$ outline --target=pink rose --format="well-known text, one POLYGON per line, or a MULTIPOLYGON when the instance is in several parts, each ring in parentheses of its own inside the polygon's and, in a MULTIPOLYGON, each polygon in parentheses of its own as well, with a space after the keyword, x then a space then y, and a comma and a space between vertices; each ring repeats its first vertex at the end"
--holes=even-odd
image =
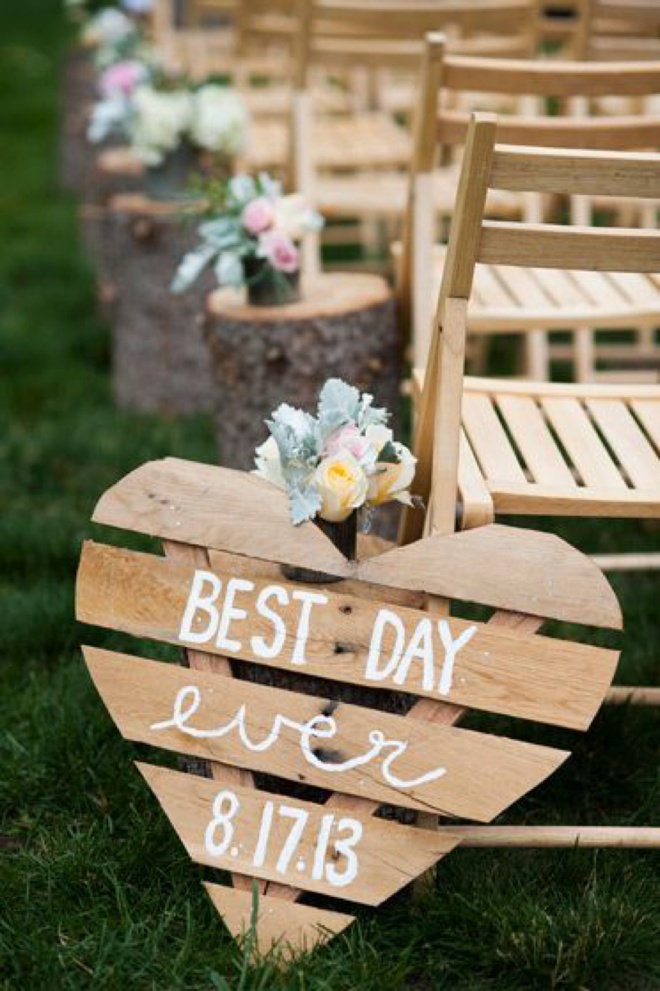
POLYGON ((295 245, 287 236, 275 231, 268 231, 260 237, 260 254, 267 259, 274 268, 285 273, 292 273, 297 271, 299 267, 299 252, 295 245))
POLYGON ((100 77, 99 86, 103 96, 108 97, 118 93, 129 97, 138 85, 144 81, 145 75, 144 66, 137 60, 125 60, 115 64, 107 69, 100 77))
POLYGON ((356 460, 361 461, 365 458, 370 448, 370 442, 363 436, 355 425, 349 424, 337 429, 327 438, 323 452, 324 456, 333 456, 345 452, 350 453, 356 460))
POLYGON ((257 236, 270 228, 274 218, 274 210, 272 202, 267 197, 259 197, 247 205, 244 209, 242 217, 243 225, 250 235, 257 236))

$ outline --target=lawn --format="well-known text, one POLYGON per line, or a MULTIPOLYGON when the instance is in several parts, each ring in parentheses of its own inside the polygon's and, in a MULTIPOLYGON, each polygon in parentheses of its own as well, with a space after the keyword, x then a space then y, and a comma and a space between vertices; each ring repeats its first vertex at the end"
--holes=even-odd
MULTIPOLYGON (((364 911, 350 932, 287 971, 245 965, 201 888, 202 869, 193 866, 132 764, 138 749, 123 743, 89 682, 78 648, 83 638, 107 645, 121 640, 80 629, 73 620, 73 585, 81 539, 102 534, 88 522, 95 500, 117 478, 145 460, 171 454, 207 461, 216 459, 211 425, 208 419, 169 420, 118 413, 112 405, 108 330, 96 309, 94 279, 79 242, 75 202, 57 187, 57 103, 60 62, 70 36, 57 0, 4 0, 0 7, 0 553, 2 687, 0 748, 0 988, 25 991, 141 989, 300 989, 331 991, 575 989, 633 991, 660 988, 660 875, 658 853, 634 851, 458 851, 438 867, 436 888, 416 903, 405 892, 378 911, 364 911)), ((505 822, 657 824, 660 810, 657 714, 625 706, 602 712, 587 735, 529 729, 528 738, 567 744, 575 754, 554 778, 510 811, 505 822)), ((657 579, 652 575, 619 575, 613 579, 627 619, 619 683, 658 683, 660 614, 657 579)), ((658 546, 658 531, 632 524, 593 523, 562 528, 573 541, 591 550, 658 546)))

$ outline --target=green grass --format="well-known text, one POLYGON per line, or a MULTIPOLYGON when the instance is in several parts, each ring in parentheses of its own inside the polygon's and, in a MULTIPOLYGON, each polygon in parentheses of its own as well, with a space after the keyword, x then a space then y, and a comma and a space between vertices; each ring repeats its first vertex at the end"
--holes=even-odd
MULTIPOLYGON (((123 743, 88 680, 77 648, 84 632, 73 622, 73 583, 81 538, 94 532, 88 520, 96 498, 120 476, 144 460, 170 454, 213 461, 215 452, 208 420, 166 421, 117 413, 111 402, 108 331, 96 313, 93 279, 78 242, 74 202, 56 189, 57 67, 68 36, 56 0, 6 0, 0 6, 0 522, 0 652, 2 656, 0 787, 0 988, 25 991, 68 989, 234 989, 480 991, 559 989, 626 991, 660 988, 660 890, 657 853, 458 851, 439 866, 436 890, 416 905, 404 893, 377 911, 364 911, 349 933, 282 974, 267 963, 247 970, 200 886, 202 871, 193 865, 131 764, 137 749, 123 743)), ((647 824, 659 821, 657 718, 652 712, 624 708, 604 712, 586 736, 516 727, 530 737, 569 744, 576 754, 555 777, 509 813, 506 821, 647 824)), ((657 683, 659 611, 656 578, 648 575, 616 578, 628 625, 619 682, 657 683)), ((562 528, 573 540, 590 549, 657 545, 657 532, 641 526, 595 523, 562 528)))

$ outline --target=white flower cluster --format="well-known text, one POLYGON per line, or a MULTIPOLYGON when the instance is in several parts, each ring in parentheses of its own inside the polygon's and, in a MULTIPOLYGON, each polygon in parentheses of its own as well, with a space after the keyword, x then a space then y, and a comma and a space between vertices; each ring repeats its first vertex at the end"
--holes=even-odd
POLYGON ((139 86, 134 93, 129 131, 133 150, 143 163, 148 166, 158 166, 167 154, 177 148, 190 127, 192 113, 191 98, 188 91, 160 92, 149 86, 139 86))
POLYGON ((248 123, 248 115, 243 103, 234 90, 217 84, 207 84, 196 91, 192 98, 192 116, 190 128, 190 136, 194 144, 201 148, 214 152, 221 152, 231 156, 239 154, 245 148, 248 123))
POLYGON ((392 432, 385 424, 389 416, 388 411, 372 407, 372 398, 339 379, 329 379, 320 393, 316 417, 282 403, 267 423, 272 436, 256 450, 256 474, 288 492, 292 522, 297 525, 316 516, 331 522, 341 522, 357 509, 370 509, 393 500, 413 506, 413 500, 409 490, 414 477, 416 459, 404 445, 394 441, 392 432))
POLYGON ((299 193, 283 195, 280 183, 272 179, 268 173, 261 173, 256 177, 240 174, 227 181, 222 214, 202 223, 199 228, 200 243, 182 259, 171 286, 174 293, 186 291, 208 265, 213 264, 218 284, 238 287, 244 282, 243 259, 256 257, 265 259, 277 272, 290 273, 297 272, 301 264, 297 244, 306 234, 322 228, 323 219, 299 193))
POLYGON ((167 153, 175 150, 186 137, 197 147, 214 152, 222 152, 231 156, 240 152, 245 144, 248 119, 243 103, 233 90, 216 84, 209 84, 193 92, 186 90, 159 91, 149 86, 138 86, 133 95, 129 133, 134 151, 147 166, 159 165, 167 153))

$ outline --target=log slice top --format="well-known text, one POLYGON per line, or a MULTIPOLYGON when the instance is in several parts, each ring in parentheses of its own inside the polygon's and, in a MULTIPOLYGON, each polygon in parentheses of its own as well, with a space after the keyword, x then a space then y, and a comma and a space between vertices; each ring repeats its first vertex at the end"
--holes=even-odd
POLYGON ((229 288, 218 289, 207 297, 207 312, 210 317, 215 318, 253 323, 264 322, 286 322, 305 321, 342 315, 346 313, 369 309, 384 303, 392 298, 392 293, 386 281, 382 277, 368 274, 332 272, 323 274, 302 286, 302 299, 295 303, 270 307, 259 307, 248 305, 245 300, 245 293, 229 288))
POLYGON ((145 167, 129 146, 117 146, 101 151, 97 157, 97 166, 100 172, 110 175, 120 176, 124 175, 133 177, 142 175, 145 167))

